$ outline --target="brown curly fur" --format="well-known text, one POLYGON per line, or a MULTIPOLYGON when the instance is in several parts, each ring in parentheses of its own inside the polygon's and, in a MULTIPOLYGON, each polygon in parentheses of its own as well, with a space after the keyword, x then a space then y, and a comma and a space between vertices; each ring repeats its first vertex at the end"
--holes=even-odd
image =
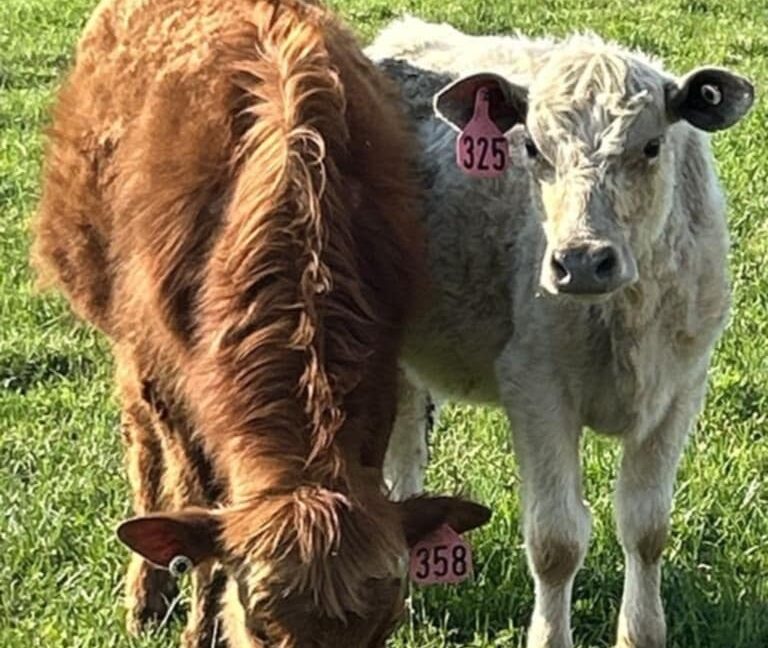
MULTIPOLYGON (((404 545, 398 514, 381 493, 381 467, 395 410, 396 359, 401 329, 420 272, 421 240, 415 225, 416 189, 409 176, 409 144, 391 91, 340 23, 313 2, 252 0, 104 0, 93 16, 79 45, 76 65, 59 93, 49 139, 33 254, 42 279, 62 289, 76 311, 112 339, 123 410, 123 426, 135 513, 221 504, 223 562, 240 560, 251 566, 248 596, 259 600, 270 637, 293 636, 296 646, 327 636, 319 645, 382 641, 387 632, 353 634, 341 624, 318 631, 299 613, 270 605, 278 587, 292 587, 330 618, 368 614, 379 596, 366 594, 367 580, 391 575, 404 545), (330 560, 337 550, 346 560, 330 560)), ((164 575, 135 557, 127 580, 131 629, 164 612, 161 591, 172 588, 164 575)), ((202 646, 209 629, 189 628, 186 643, 202 646)), ((202 592, 209 582, 201 575, 196 587, 202 592)), ((204 622, 193 610, 193 626, 204 622)))

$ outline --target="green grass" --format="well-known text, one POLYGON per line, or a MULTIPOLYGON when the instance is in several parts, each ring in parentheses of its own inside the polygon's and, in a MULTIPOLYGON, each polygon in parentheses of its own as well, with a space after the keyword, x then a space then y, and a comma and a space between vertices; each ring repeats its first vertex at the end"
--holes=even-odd
MULTIPOLYGON (((139 646, 173 646, 172 631, 132 641, 123 635, 120 590, 126 553, 112 536, 115 523, 129 512, 107 343, 74 320, 60 299, 34 295, 26 259, 28 220, 36 199, 46 110, 93 0, 2 0, 0 16, 0 648, 139 646)), ((763 100, 741 126, 713 138, 721 173, 730 196, 734 315, 714 361, 708 407, 689 446, 680 476, 663 584, 673 648, 765 648, 768 644, 768 220, 767 105, 763 100)), ((643 2, 596 0, 423 0, 339 0, 334 4, 368 39, 383 23, 405 11, 452 23, 471 32, 557 33, 588 29, 664 57, 670 68, 682 72, 704 62, 731 66, 751 77, 761 89, 768 81, 768 0, 647 0, 643 2)), ((477 577, 472 584, 417 593, 411 618, 392 642, 397 648, 520 646, 533 599, 519 534, 518 481, 514 459, 506 452, 507 426, 498 412, 455 407, 446 414, 436 437, 429 485, 442 490, 462 489, 495 508, 493 523, 475 534, 477 577)), ((617 450, 611 442, 591 437, 585 443, 587 490, 595 516, 592 549, 576 584, 574 612, 575 638, 580 646, 610 646, 621 592, 621 553, 613 532, 610 496, 617 450)))

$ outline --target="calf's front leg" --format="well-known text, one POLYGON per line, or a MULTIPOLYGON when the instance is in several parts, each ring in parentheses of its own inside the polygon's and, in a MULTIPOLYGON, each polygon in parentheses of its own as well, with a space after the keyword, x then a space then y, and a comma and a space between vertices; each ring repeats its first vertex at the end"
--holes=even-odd
POLYGON ((219 565, 204 565, 197 568, 192 576, 192 589, 191 606, 187 626, 182 635, 181 648, 225 648, 229 645, 219 621, 223 603, 222 599, 227 585, 227 575, 219 565))
POLYGON ((668 531, 674 484, 678 464, 687 435, 701 403, 702 388, 699 393, 682 397, 673 402, 659 425, 646 436, 639 439, 630 435, 624 441, 616 492, 616 512, 618 532, 625 555, 625 581, 617 635, 617 648, 664 648, 666 640, 666 626, 660 592, 662 553, 668 531))
MULTIPOLYGON (((513 441, 522 479, 523 531, 529 566, 535 583, 535 603, 527 640, 527 648, 572 648, 570 621, 571 593, 575 576, 582 563, 588 546, 591 524, 591 515, 583 499, 579 446, 581 430, 575 415, 562 402, 553 400, 555 394, 522 394, 519 387, 501 390, 512 426, 513 441)), ((527 383, 532 386, 543 384, 534 380, 527 383)))

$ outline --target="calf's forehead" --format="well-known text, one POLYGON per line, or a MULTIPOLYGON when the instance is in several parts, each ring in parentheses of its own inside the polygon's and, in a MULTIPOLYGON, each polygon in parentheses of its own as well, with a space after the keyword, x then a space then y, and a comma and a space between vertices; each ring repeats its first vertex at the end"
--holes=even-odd
POLYGON ((670 79, 648 62, 602 43, 590 43, 586 45, 565 46, 553 52, 546 63, 534 78, 530 87, 530 104, 528 126, 539 144, 551 149, 568 148, 590 157, 597 154, 608 156, 619 154, 625 147, 633 147, 643 140, 660 135, 666 123, 665 98, 665 85, 670 79))

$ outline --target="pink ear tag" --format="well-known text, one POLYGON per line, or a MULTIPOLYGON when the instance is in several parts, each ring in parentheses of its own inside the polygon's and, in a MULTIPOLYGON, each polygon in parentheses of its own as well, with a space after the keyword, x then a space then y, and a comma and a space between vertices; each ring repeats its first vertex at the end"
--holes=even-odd
POLYGON ((444 525, 436 531, 413 547, 410 552, 409 574, 412 581, 419 585, 444 584, 456 584, 468 579, 472 574, 472 552, 469 544, 465 541, 448 525, 444 525))
POLYGON ((457 138, 456 157, 458 166, 467 174, 474 177, 490 178, 502 175, 508 163, 509 151, 509 145, 505 136, 489 117, 490 95, 489 87, 480 87, 477 92, 475 98, 474 114, 470 120, 457 138))

